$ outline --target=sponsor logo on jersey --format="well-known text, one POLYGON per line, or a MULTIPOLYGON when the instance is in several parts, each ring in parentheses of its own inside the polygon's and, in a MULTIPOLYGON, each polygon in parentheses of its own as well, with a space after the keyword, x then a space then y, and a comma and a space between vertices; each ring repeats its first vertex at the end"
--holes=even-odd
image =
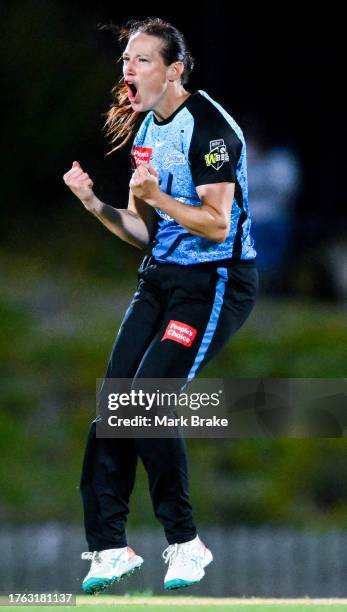
POLYGON ((205 154, 205 160, 206 166, 211 167, 218 171, 222 167, 225 162, 229 162, 229 155, 225 144, 223 139, 219 139, 210 141, 210 149, 209 153, 205 154))
POLYGON ((169 153, 168 154, 164 159, 163 165, 164 169, 168 169, 171 165, 176 165, 185 164, 186 160, 184 154, 178 151, 173 151, 169 153))
POLYGON ((152 148, 148 147, 144 147, 134 146, 132 152, 132 156, 137 167, 139 166, 141 162, 149 163, 152 155, 152 148))
POLYGON ((155 208, 155 210, 157 213, 163 220, 168 221, 174 221, 174 219, 166 213, 162 211, 158 208, 155 208))
POLYGON ((174 320, 170 320, 170 321, 162 338, 161 341, 167 340, 172 340, 181 344, 187 347, 191 346, 197 333, 196 329, 184 323, 174 320))

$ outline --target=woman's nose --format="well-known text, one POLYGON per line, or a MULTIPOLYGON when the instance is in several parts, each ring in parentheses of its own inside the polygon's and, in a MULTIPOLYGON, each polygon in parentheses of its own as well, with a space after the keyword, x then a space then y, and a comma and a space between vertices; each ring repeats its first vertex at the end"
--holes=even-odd
POLYGON ((123 71, 124 75, 125 76, 130 75, 134 75, 135 73, 135 68, 133 63, 129 61, 124 65, 123 71))

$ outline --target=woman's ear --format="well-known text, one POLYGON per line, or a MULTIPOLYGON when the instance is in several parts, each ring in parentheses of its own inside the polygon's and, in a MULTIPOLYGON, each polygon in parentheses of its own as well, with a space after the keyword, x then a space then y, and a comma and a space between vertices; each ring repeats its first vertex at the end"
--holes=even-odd
POLYGON ((168 73, 168 81, 173 82, 180 79, 184 70, 184 67, 183 62, 175 62, 169 66, 168 73))

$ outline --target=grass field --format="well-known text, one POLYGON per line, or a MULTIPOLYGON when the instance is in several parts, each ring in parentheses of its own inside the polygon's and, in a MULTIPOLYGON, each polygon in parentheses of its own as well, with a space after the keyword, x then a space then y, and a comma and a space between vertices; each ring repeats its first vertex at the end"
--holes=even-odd
MULTIPOLYGON (((84 610, 91 606, 97 606, 97 612, 109 612, 111 606, 119 612, 138 612, 152 609, 156 612, 169 612, 181 611, 186 608, 191 612, 197 612, 201 610, 208 612, 216 609, 220 612, 318 612, 347 611, 347 599, 271 599, 249 598, 240 599, 236 598, 209 598, 178 596, 155 597, 125 596, 120 597, 104 596, 88 597, 81 596, 77 597, 77 606, 29 606, 31 612, 43 612, 49 609, 57 611, 57 609, 84 610)), ((9 611, 14 606, 1 606, 3 612, 9 611)))

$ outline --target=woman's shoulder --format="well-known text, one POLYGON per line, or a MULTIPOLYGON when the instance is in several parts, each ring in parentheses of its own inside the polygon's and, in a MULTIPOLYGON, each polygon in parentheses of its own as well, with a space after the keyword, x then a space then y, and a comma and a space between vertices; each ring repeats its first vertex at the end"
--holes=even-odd
POLYGON ((194 117, 195 130, 197 130, 209 133, 214 130, 230 131, 236 133, 239 139, 243 140, 243 135, 240 127, 225 107, 211 97, 209 94, 202 90, 199 90, 189 98, 189 104, 188 109, 194 117))

